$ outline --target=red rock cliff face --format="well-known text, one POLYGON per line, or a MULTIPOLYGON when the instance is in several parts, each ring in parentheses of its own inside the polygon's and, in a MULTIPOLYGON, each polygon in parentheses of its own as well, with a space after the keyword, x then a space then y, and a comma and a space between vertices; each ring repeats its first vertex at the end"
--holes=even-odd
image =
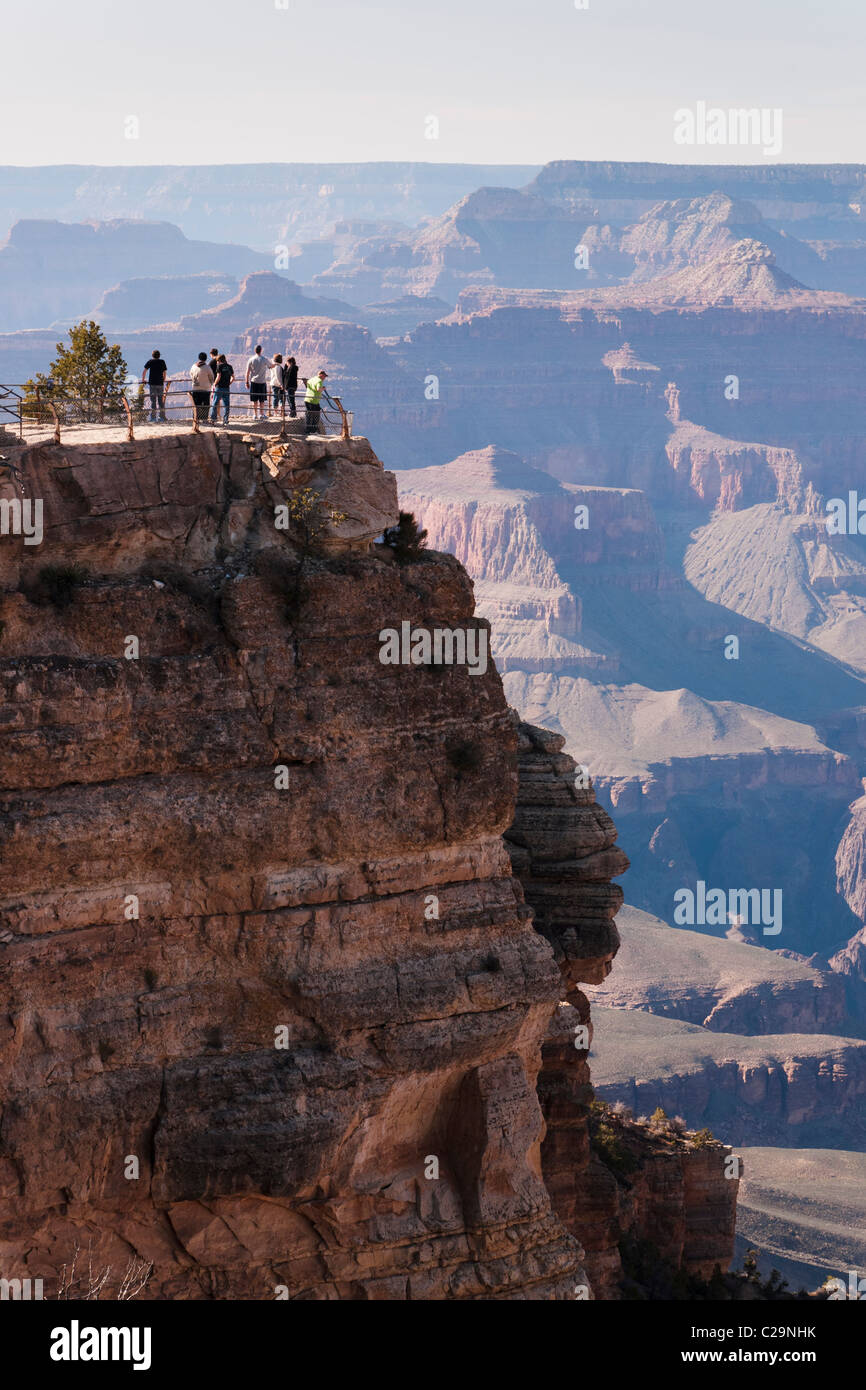
MULTIPOLYGON (((603 980, 619 943, 613 919, 623 895, 610 881, 626 867, 611 819, 575 781, 561 737, 515 722, 495 669, 381 664, 381 630, 402 624, 481 631, 467 574, 452 556, 431 553, 406 566, 372 540, 397 517, 396 487, 365 441, 292 441, 260 462, 237 436, 147 435, 140 442, 37 446, 14 453, 28 496, 44 499, 46 540, 37 548, 5 536, 0 549, 0 718, 5 732, 0 781, 0 1066, 0 1255, 4 1277, 42 1277, 52 1297, 75 1255, 106 1275, 112 1297, 132 1258, 150 1266, 145 1298, 558 1300, 618 1294, 621 1234, 666 1228, 665 1254, 702 1270, 708 1253, 689 1233, 704 1220, 716 1258, 730 1245, 711 1159, 699 1201, 695 1165, 643 1140, 640 1177, 624 1187, 589 1149, 587 1045, 575 1049, 575 1027, 590 1020, 579 982, 603 980), (275 506, 307 487, 334 513, 307 558, 275 525, 275 506)), ((0 495, 17 495, 12 475, 0 478, 0 495)))
POLYGON ((586 1269, 596 1298, 620 1298, 624 1272, 620 1250, 622 1242, 649 1242, 656 1258, 707 1279, 717 1262, 725 1270, 733 1254, 738 1180, 725 1173, 729 1150, 717 1142, 698 1149, 688 1138, 655 1132, 621 1117, 592 1118, 593 1093, 588 1061, 592 1032, 589 1001, 578 985, 601 983, 610 971, 619 943, 614 917, 623 900, 622 888, 610 881, 628 868, 627 856, 616 846, 616 829, 571 757, 563 752, 564 737, 521 723, 519 749, 520 787, 515 821, 507 835, 513 865, 535 914, 535 926, 550 942, 562 974, 564 999, 553 1018, 545 1041, 538 1088, 547 1127, 542 1149, 542 1172, 556 1212, 585 1248, 586 1269))
POLYGON ((77 1246, 116 1285, 131 1256, 154 1263, 145 1297, 272 1299, 281 1288, 293 1299, 568 1299, 585 1279, 579 1247, 552 1212, 540 1165, 543 1124, 535 1087, 542 1041, 561 989, 549 945, 534 929, 500 836, 514 816, 516 731, 496 672, 381 664, 379 631, 401 623, 479 629, 469 579, 453 557, 434 554, 406 567, 369 542, 396 516, 396 486, 364 441, 291 443, 275 480, 235 436, 169 436, 128 444, 41 446, 15 456, 31 496, 44 498, 46 535, 38 553, 9 536, 2 543, 0 914, 2 1113, 0 1117, 0 1234, 3 1275, 44 1277, 50 1297, 77 1246), (298 553, 274 527, 273 505, 288 485, 310 485, 347 518, 331 527, 298 579, 298 553), (85 576, 44 570, 81 563, 85 576))

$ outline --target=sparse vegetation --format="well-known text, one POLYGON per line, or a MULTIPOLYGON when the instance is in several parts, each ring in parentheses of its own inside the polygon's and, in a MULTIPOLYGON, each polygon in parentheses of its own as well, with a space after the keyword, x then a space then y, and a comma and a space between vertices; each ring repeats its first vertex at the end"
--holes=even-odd
POLYGON ((92 1247, 88 1252, 86 1269, 79 1266, 80 1246, 76 1244, 71 1263, 62 1265, 57 1300, 90 1301, 99 1301, 104 1291, 106 1300, 127 1301, 135 1299, 145 1288, 153 1269, 153 1263, 131 1255, 118 1281, 112 1280, 113 1266, 107 1265, 99 1269, 94 1269, 92 1247))
POLYGON ((304 553, 308 552, 320 542, 331 526, 337 526, 346 520, 346 514, 327 505, 318 491, 310 486, 294 490, 285 504, 291 531, 299 542, 304 553))
POLYGON ((76 564, 69 565, 48 565, 39 570, 36 580, 26 592, 30 602, 42 606, 51 605, 59 609, 67 607, 72 601, 78 588, 85 582, 88 576, 85 568, 76 564))
POLYGON ((617 1118, 606 1103, 596 1100, 590 1103, 588 1117, 590 1142, 592 1148, 610 1170, 620 1177, 626 1177, 638 1167, 637 1161, 624 1142, 623 1131, 617 1123, 617 1118))
POLYGON ((386 529, 383 537, 384 543, 392 549, 397 560, 401 564, 412 563, 420 560, 427 545, 427 530, 420 528, 414 514, 400 510, 397 525, 386 529))
POLYGON ((290 537, 300 553, 298 560, 291 564, 286 556, 271 549, 259 555, 254 563, 256 572, 266 581, 273 592, 283 599, 285 606, 284 614, 287 622, 294 624, 302 611, 306 597, 305 572, 309 558, 320 544, 331 526, 339 526, 346 518, 346 514, 327 505, 320 493, 310 486, 294 490, 282 506, 285 510, 290 537))
POLYGON ((465 742, 452 746, 448 751, 448 759, 453 768, 460 773, 477 771, 483 763, 483 755, 479 745, 469 742, 465 742))
POLYGON ((758 1253, 752 1249, 745 1254, 742 1270, 725 1272, 716 1264, 708 1281, 677 1266, 664 1256, 656 1244, 648 1240, 627 1237, 620 1242, 619 1249, 623 1268, 622 1293, 624 1299, 634 1301, 755 1301, 806 1300, 810 1295, 802 1288, 796 1293, 790 1291, 788 1284, 774 1268, 764 1281, 758 1273, 758 1253))

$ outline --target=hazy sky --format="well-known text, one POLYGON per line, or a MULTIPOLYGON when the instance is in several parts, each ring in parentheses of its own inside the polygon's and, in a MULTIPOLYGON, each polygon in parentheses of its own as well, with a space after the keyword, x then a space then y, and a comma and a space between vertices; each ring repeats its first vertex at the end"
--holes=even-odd
POLYGON ((784 114, 782 161, 866 161, 863 76, 866 0, 592 0, 580 11, 573 0, 330 0, 181 0, 177 4, 132 5, 121 0, 45 0, 5 7, 0 164, 86 163, 115 164, 396 160, 543 162, 556 158, 635 159, 674 162, 762 162, 761 150, 746 147, 689 147, 673 143, 674 111, 704 101, 712 106, 781 108, 784 114), (428 115, 439 121, 439 139, 424 138, 428 115), (138 138, 126 138, 129 116, 138 121, 138 138))

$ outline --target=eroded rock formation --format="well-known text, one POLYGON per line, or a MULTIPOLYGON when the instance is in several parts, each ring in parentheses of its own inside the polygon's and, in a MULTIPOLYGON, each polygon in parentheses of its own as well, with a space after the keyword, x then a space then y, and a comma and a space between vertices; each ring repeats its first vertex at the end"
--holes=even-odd
POLYGON ((622 889, 611 880, 628 869, 628 859, 617 846, 615 825, 596 799, 584 772, 564 750, 563 736, 521 723, 519 749, 520 779, 516 819, 507 836, 513 867, 534 910, 536 928, 549 940, 563 976, 565 999, 554 1014, 543 1048, 543 1064, 538 1086, 547 1128, 542 1148, 542 1172, 556 1212, 584 1246, 586 1267, 596 1298, 619 1298, 623 1279, 622 1244, 646 1243, 654 1259, 706 1279, 717 1264, 726 1269, 733 1249, 738 1179, 726 1165, 730 1151, 718 1142, 699 1145, 674 1131, 654 1131, 623 1116, 597 1117, 588 1061, 592 1032, 589 1001, 578 985, 602 983, 620 944, 614 917, 622 902, 622 889))
POLYGON ((383 666, 378 633, 391 624, 478 628, 469 579, 454 558, 433 553, 406 567, 369 542, 396 516, 396 487, 364 441, 289 442, 272 477, 238 437, 170 435, 131 444, 44 445, 16 455, 28 491, 45 501, 45 540, 39 552, 8 536, 2 547, 3 794, 0 803, 3 1002, 0 1244, 4 1274, 43 1277, 51 1292, 77 1247, 116 1280, 132 1255, 153 1263, 148 1296, 272 1298, 283 1285, 292 1299, 564 1299, 585 1279, 578 1246, 552 1214, 540 1167, 541 1116, 535 1088, 542 1039, 559 993, 559 975, 545 940, 535 931, 500 837, 514 815, 516 733, 495 668, 383 666), (348 513, 298 571, 301 552, 274 528, 274 502, 296 484, 313 486, 331 508, 348 513))
MULTIPOLYGON (((383 665, 380 633, 402 623, 488 632, 459 561, 434 551, 407 565, 374 539, 397 518, 396 486, 365 440, 292 440, 270 449, 228 434, 145 433, 135 444, 112 438, 16 449, 0 493, 43 499, 45 538, 38 548, 6 535, 0 550, 0 714, 5 732, 0 795, 0 1063, 0 1260, 4 1276, 43 1278, 52 1297, 74 1258, 107 1272, 110 1296, 133 1259, 151 1267, 145 1297, 289 1299, 573 1299, 578 1288, 616 1295, 619 1234, 660 1220, 653 1177, 606 1195, 603 1220, 589 1167, 587 1046, 576 1047, 572 1017, 589 1022, 580 982, 603 980, 619 941, 612 921, 623 894, 610 881, 626 867, 611 820, 575 777, 561 737, 516 722, 495 667, 383 665), (280 505, 309 488, 319 528, 314 548, 275 524, 280 505)), ((681 1257, 696 1270, 707 1260, 687 1239, 691 1161, 680 1160, 664 1200, 679 1212, 681 1257)), ((729 1233, 717 1222, 715 1257, 729 1233)))

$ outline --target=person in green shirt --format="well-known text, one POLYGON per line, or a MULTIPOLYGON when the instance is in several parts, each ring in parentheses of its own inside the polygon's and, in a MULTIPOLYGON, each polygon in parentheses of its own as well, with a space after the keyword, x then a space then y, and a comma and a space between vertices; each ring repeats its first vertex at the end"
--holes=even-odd
POLYGON ((305 424, 307 433, 319 433, 320 429, 321 409, 321 397, 325 379, 328 375, 324 369, 320 369, 314 378, 305 379, 306 390, 305 397, 305 424))

